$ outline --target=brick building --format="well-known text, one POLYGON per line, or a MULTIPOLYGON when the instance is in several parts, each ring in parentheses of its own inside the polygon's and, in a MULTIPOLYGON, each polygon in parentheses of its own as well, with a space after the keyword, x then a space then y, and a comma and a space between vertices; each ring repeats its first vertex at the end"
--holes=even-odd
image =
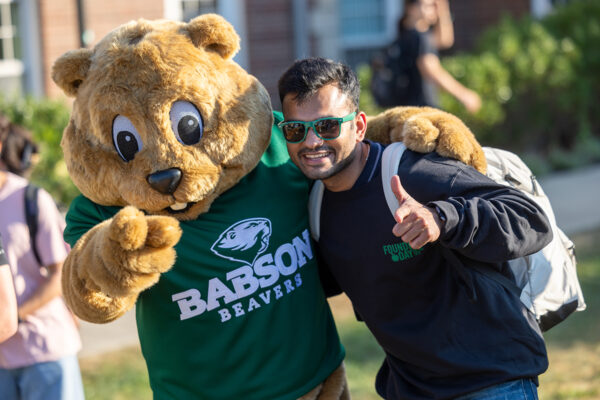
MULTIPOLYGON (((342 60, 354 66, 367 60, 374 51, 391 40, 395 33, 396 22, 402 11, 402 0, 76 0, 0 0, 0 91, 6 95, 60 96, 60 91, 49 78, 53 61, 66 51, 83 46, 92 46, 114 27, 133 19, 143 18, 152 19, 163 18, 186 20, 202 13, 217 12, 229 20, 235 27, 242 39, 242 49, 235 60, 261 81, 271 93, 277 108, 276 83, 279 76, 294 59, 316 55, 342 60)), ((499 19, 504 12, 518 17, 526 12, 541 15, 548 11, 555 0, 449 0, 455 23, 456 49, 468 49, 482 30, 499 19)))

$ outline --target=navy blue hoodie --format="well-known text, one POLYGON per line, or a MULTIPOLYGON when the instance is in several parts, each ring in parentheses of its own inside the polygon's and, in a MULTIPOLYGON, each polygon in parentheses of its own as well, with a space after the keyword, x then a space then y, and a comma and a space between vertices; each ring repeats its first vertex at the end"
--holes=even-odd
POLYGON ((391 233, 395 222, 385 200, 381 179, 381 144, 369 142, 371 147, 366 166, 352 189, 340 192, 325 191, 322 206, 319 250, 328 274, 351 301, 357 314, 366 324, 384 350, 386 357, 376 379, 376 390, 386 399, 449 399, 507 381, 526 377, 534 380, 547 369, 548 363, 544 340, 534 318, 515 295, 476 269, 485 264, 511 278, 512 274, 504 261, 536 252, 550 242, 552 235, 547 217, 539 207, 519 191, 498 184, 468 166, 432 153, 424 155, 408 151, 404 153, 398 171, 403 187, 417 201, 440 209, 446 220, 439 240, 415 251, 391 233), (448 248, 460 259, 459 266, 448 260, 448 248))

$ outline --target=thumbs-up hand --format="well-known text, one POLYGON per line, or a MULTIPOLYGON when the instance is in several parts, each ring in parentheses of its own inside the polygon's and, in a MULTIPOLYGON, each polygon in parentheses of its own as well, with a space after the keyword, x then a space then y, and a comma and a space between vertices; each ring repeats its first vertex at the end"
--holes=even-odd
POLYGON ((395 236, 399 237, 413 249, 419 249, 429 242, 434 242, 439 239, 441 228, 443 224, 438 215, 432 208, 424 206, 409 195, 402 186, 398 175, 393 175, 391 182, 391 187, 394 194, 399 203, 399 208, 395 211, 394 216, 396 223, 392 231, 395 236))

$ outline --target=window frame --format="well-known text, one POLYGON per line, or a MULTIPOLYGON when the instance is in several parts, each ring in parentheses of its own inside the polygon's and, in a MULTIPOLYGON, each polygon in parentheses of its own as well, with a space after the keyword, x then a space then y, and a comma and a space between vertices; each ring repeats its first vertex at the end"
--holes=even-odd
MULTIPOLYGON (((382 32, 365 34, 366 33, 357 33, 354 35, 344 35, 340 30, 340 47, 344 53, 348 51, 373 48, 380 47, 388 43, 394 39, 396 35, 396 31, 397 21, 401 14, 402 6, 401 2, 397 0, 383 0, 384 14, 384 28, 382 32)), ((340 12, 340 26, 344 26, 344 22, 341 18, 340 12)), ((340 2, 340 7, 344 6, 340 2)))
POLYGON ((12 6, 19 7, 19 2, 12 0, 0 0, 0 8, 2 12, 0 14, 0 41, 2 41, 2 53, 0 56, 0 78, 21 77, 24 71, 24 67, 22 59, 16 57, 21 53, 21 49, 14 48, 20 44, 14 39, 19 38, 19 10, 17 10, 16 21, 13 21, 13 17, 12 6))

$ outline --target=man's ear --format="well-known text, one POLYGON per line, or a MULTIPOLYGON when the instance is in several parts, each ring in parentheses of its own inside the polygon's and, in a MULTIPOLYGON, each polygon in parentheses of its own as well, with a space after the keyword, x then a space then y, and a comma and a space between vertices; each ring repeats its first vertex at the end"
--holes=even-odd
POLYGON ((63 90, 66 95, 74 97, 77 93, 78 88, 85 79, 89 70, 91 63, 92 50, 88 49, 78 49, 67 52, 56 60, 52 68, 52 80, 63 90))
POLYGON ((186 29, 194 45, 203 48, 207 50, 216 52, 222 57, 226 59, 232 58, 239 50, 240 46, 240 39, 231 24, 222 17, 216 14, 204 14, 191 20, 184 29, 186 29))
POLYGON ((357 115, 355 119, 356 129, 357 141, 362 141, 364 140, 367 128, 367 124, 366 115, 364 112, 360 111, 357 115))

